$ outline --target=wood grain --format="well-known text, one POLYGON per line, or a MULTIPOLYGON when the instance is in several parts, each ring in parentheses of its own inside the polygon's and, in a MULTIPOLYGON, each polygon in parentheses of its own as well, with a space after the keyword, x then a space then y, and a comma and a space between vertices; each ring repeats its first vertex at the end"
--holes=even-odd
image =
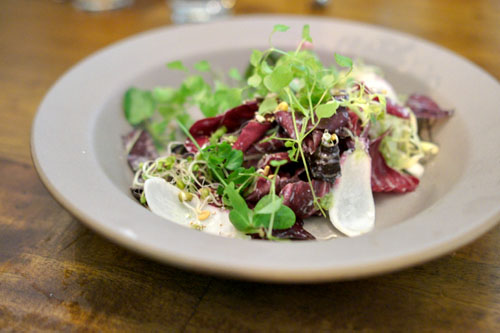
MULTIPOLYGON (((415 331, 500 332, 500 226, 494 229, 475 242, 441 259, 400 272, 363 280, 313 285, 285 285, 252 283, 228 280, 188 272, 153 262, 109 242, 83 226, 55 202, 40 182, 31 162, 29 147, 30 126, 38 105, 52 83, 76 62, 102 47, 132 34, 171 23, 168 9, 164 0, 137 0, 133 6, 123 10, 93 14, 78 11, 68 2, 16 0, 2 0, 0 4, 0 180, 0 331, 7 331, 233 331, 237 332, 284 331, 415 331)), ((500 2, 491 0, 406 0, 336 0, 325 10, 310 9, 309 1, 289 0, 285 1, 239 0, 236 6, 236 13, 278 13, 311 14, 362 21, 411 33, 444 46, 480 65, 498 79, 500 73, 500 2)))

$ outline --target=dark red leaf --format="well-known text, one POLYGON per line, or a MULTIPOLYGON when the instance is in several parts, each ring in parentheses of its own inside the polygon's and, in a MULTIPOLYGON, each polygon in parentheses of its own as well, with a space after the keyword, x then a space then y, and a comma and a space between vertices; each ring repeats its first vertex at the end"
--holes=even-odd
MULTIPOLYGON (((265 137, 264 139, 259 142, 254 143, 246 152, 246 155, 254 155, 267 153, 272 152, 274 152, 284 147, 284 141, 282 140, 276 139, 272 139, 263 141, 269 137, 265 137)), ((280 137, 279 133, 277 136, 280 137)))
MULTIPOLYGON (((288 184, 281 190, 280 195, 284 199, 283 203, 293 210, 297 217, 298 218, 307 218, 319 211, 314 204, 313 197, 309 183, 302 181, 288 184)), ((331 184, 323 181, 312 180, 313 187, 315 194, 319 198, 330 192, 331 184)))
POLYGON ((445 110, 441 109, 435 101, 428 97, 424 95, 416 94, 412 94, 407 100, 406 104, 414 113, 417 118, 435 119, 450 116, 453 114, 453 110, 445 110))
POLYGON ((369 151, 371 158, 372 169, 371 176, 371 184, 373 192, 392 192, 403 193, 415 190, 419 183, 419 179, 411 175, 398 172, 398 171, 388 166, 383 156, 379 150, 380 144, 384 136, 384 134, 370 143, 369 151))
MULTIPOLYGON (((304 223, 301 219, 297 219, 295 223, 291 228, 282 230, 273 230, 272 233, 273 236, 283 239, 298 240, 313 240, 316 238, 302 227, 304 223)), ((252 239, 263 239, 257 234, 251 234, 252 239)))
MULTIPOLYGON (((195 153, 199 150, 189 138, 185 141, 184 145, 187 151, 191 153, 195 153)), ((209 142, 209 136, 199 136, 195 138, 199 146, 202 147, 207 143, 209 142)))
MULTIPOLYGON (((333 116, 329 118, 325 118, 321 119, 317 127, 319 129, 327 130, 331 133, 338 133, 339 130, 344 127, 347 127, 349 123, 349 115, 347 109, 341 107, 337 111, 333 116)), ((313 125, 308 125, 311 126, 313 125)))
POLYGON ((122 137, 124 145, 128 148, 127 160, 131 169, 135 171, 139 168, 139 164, 147 161, 155 159, 158 157, 158 153, 154 145, 153 140, 148 132, 141 130, 137 129, 122 137))
MULTIPOLYGON (((275 114, 277 123, 285 130, 286 134, 291 138, 295 139, 296 137, 295 132, 295 128, 292 115, 290 112, 284 111, 280 111, 275 114)), ((300 122, 302 118, 300 117, 296 117, 296 121, 297 129, 299 132, 301 128, 301 124, 300 122)))
POLYGON ((361 133, 362 129, 360 121, 358 116, 355 112, 351 111, 348 112, 348 113, 350 121, 349 124, 349 129, 357 136, 359 136, 361 133))
POLYGON ((256 182, 255 185, 254 190, 245 198, 247 202, 256 203, 263 197, 269 193, 271 185, 271 183, 268 179, 261 177, 259 177, 256 182))
POLYGON ((401 118, 407 119, 411 116, 406 108, 394 102, 390 99, 386 97, 386 109, 387 113, 395 116, 401 118))
POLYGON ((250 146, 263 137, 267 130, 271 129, 272 123, 270 122, 266 122, 262 123, 252 120, 246 124, 233 146, 233 149, 237 149, 245 152, 250 146))
POLYGON ((303 143, 302 146, 303 150, 310 155, 314 154, 319 146, 321 142, 322 134, 323 136, 323 131, 315 129, 315 130, 305 138, 303 143))
POLYGON ((240 128, 243 123, 253 118, 255 113, 258 109, 258 104, 255 100, 241 105, 227 111, 223 114, 215 117, 206 118, 196 121, 191 127, 189 131, 193 137, 204 136, 209 136, 219 128, 224 125, 230 133, 240 128))

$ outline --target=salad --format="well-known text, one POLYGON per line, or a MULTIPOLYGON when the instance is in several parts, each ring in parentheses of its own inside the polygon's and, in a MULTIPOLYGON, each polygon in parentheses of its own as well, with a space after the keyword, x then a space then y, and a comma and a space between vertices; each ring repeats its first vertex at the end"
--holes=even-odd
POLYGON ((124 96, 124 110, 126 119, 135 129, 124 137, 129 163, 135 174, 131 187, 134 196, 154 213, 176 223, 214 234, 229 237, 277 240, 304 240, 315 239, 304 224, 311 216, 322 216, 345 236, 357 236, 373 230, 375 223, 374 192, 406 193, 416 189, 423 174, 425 162, 438 152, 438 147, 432 142, 429 129, 433 121, 451 115, 452 111, 442 110, 431 98, 418 94, 402 97, 398 95, 377 68, 359 63, 339 54, 332 54, 332 66, 325 66, 313 51, 309 25, 303 26, 302 37, 295 50, 287 51, 273 47, 273 36, 290 28, 284 25, 276 25, 271 33, 268 50, 253 50, 248 68, 244 74, 235 69, 229 70, 229 78, 222 76, 206 61, 199 61, 191 71, 180 61, 169 62, 167 68, 186 72, 186 77, 179 88, 159 87, 149 90, 130 88, 124 96), (188 112, 192 107, 200 110, 205 118, 193 122, 188 112), (422 128, 429 130, 424 141, 422 128))

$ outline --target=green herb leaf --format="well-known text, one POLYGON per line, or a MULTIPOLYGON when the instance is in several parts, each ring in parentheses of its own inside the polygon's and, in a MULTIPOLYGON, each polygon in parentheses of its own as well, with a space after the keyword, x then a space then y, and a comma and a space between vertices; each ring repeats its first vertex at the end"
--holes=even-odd
POLYGON ((225 164, 225 168, 229 170, 235 170, 241 166, 243 162, 243 152, 240 150, 233 149, 230 153, 225 164))
POLYGON ((264 75, 271 74, 273 70, 267 61, 265 61, 260 64, 260 69, 261 73, 266 74, 264 75))
POLYGON ((162 121, 151 123, 148 129, 152 136, 157 139, 164 133, 168 122, 164 120, 165 121, 162 121))
POLYGON ((273 28, 273 32, 285 32, 290 29, 290 27, 282 24, 275 24, 273 28))
POLYGON ((303 26, 302 33, 302 39, 312 43, 312 39, 310 35, 310 28, 309 24, 307 24, 303 26))
POLYGON ((194 65, 194 68, 199 71, 202 72, 207 72, 211 70, 211 65, 206 60, 202 60, 194 65))
POLYGON ((273 92, 277 92, 287 86, 293 79, 293 74, 291 70, 289 65, 282 65, 275 67, 271 74, 266 76, 264 79, 264 84, 269 90, 273 92))
POLYGON ((330 75, 326 75, 321 78, 321 83, 324 88, 327 89, 331 88, 331 87, 335 82, 335 78, 333 75, 329 74, 330 75))
POLYGON ((170 87, 157 87, 153 89, 152 95, 156 102, 161 103, 168 103, 174 98, 176 94, 176 90, 170 87))
POLYGON ((335 53, 335 59, 337 64, 342 67, 347 67, 352 68, 353 64, 353 62, 351 58, 335 53))
POLYGON ((211 145, 216 145, 221 137, 227 132, 227 128, 224 126, 223 126, 219 128, 210 136, 209 141, 211 145))
POLYGON ((253 228, 253 212, 249 208, 242 196, 236 190, 233 183, 229 183, 224 192, 226 194, 229 202, 232 208, 229 214, 229 218, 235 228, 241 231, 245 232, 249 229, 253 228))
POLYGON ((214 96, 214 100, 217 105, 218 113, 224 112, 232 108, 242 104, 242 89, 236 88, 225 88, 219 90, 215 92, 214 96))
POLYGON ((241 81, 242 79, 242 77, 239 71, 235 68, 231 68, 228 73, 229 77, 237 81, 241 81))
POLYGON ((284 198, 278 197, 274 194, 268 194, 260 199, 256 206, 255 205, 254 212, 256 214, 269 214, 276 213, 280 208, 282 204, 284 198), (273 198, 274 196, 274 200, 273 202, 273 198))
POLYGON ((262 78, 256 73, 249 77, 247 81, 248 85, 249 85, 256 88, 261 84, 262 80, 262 78))
MULTIPOLYGON (((295 213, 288 207, 282 204, 275 214, 273 224, 273 230, 278 230, 287 229, 291 227, 295 224, 296 218, 295 213)), ((269 228, 271 216, 271 214, 256 214, 253 218, 253 222, 256 227, 260 227, 269 228)))
POLYGON ((183 71, 188 72, 188 68, 183 65, 182 61, 178 60, 174 61, 167 63, 167 68, 174 70, 179 70, 183 71))
POLYGON ((252 66, 257 67, 259 64, 262 58, 263 54, 260 50, 254 49, 250 57, 250 62, 252 66))
POLYGON ((277 108, 278 104, 276 100, 276 97, 267 97, 269 98, 265 98, 263 102, 259 105, 259 108, 258 113, 262 115, 273 112, 276 108, 277 108))
POLYGON ((143 121, 149 118, 154 114, 156 106, 153 98, 151 92, 142 90, 135 88, 131 88, 127 90, 124 96, 123 105, 126 119, 131 125, 135 126, 139 124, 143 121))
POLYGON ((322 104, 317 107, 316 110, 316 115, 319 119, 332 117, 336 112, 339 106, 339 104, 337 101, 333 101, 326 104, 322 104))
POLYGON ((280 209, 276 212, 275 217, 273 228, 278 230, 291 228, 295 223, 296 221, 296 216, 292 209, 287 206, 283 205, 281 205, 280 209))
POLYGON ((272 160, 270 163, 271 166, 276 167, 281 166, 288 163, 290 161, 286 160, 272 160))

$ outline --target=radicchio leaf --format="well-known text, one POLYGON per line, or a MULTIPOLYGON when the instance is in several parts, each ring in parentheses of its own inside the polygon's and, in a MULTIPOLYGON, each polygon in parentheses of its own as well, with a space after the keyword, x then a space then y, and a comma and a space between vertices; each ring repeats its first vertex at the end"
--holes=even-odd
MULTIPOLYGON (((258 109, 258 101, 251 101, 231 109, 222 114, 215 117, 206 118, 196 121, 189 130, 190 133, 198 143, 200 147, 208 141, 211 134, 224 125, 229 133, 238 129, 247 121, 253 118, 255 113, 258 109)), ((194 153, 198 150, 188 137, 185 143, 186 148, 189 152, 194 153)))
POLYGON ((124 144, 127 148, 127 160, 130 167, 133 171, 138 170, 140 163, 155 159, 159 156, 154 144, 153 140, 149 133, 143 130, 136 129, 124 136, 122 138, 124 144))
MULTIPOLYGON (((295 223, 291 228, 282 230, 273 230, 271 234, 275 237, 283 239, 298 240, 315 240, 315 237, 303 228, 304 223, 301 219, 297 219, 295 223)), ((257 234, 251 234, 252 239, 263 239, 257 234)))
POLYGON ((401 118, 407 119, 411 116, 410 115, 408 111, 405 107, 398 104, 394 102, 389 98, 386 98, 386 110, 388 114, 401 118))
POLYGON ((453 110, 445 110, 441 109, 435 101, 428 97, 424 95, 416 94, 412 94, 405 103, 414 113, 417 118, 436 119, 445 117, 453 115, 453 110))
POLYGON ((338 133, 339 130, 344 127, 347 127, 349 123, 349 115, 347 109, 343 108, 339 108, 336 112, 332 117, 326 118, 321 119, 317 127, 317 129, 327 130, 331 133, 338 133))
POLYGON ((250 146, 263 137, 267 130, 271 129, 272 123, 270 122, 266 122, 262 123, 252 120, 246 124, 238 138, 234 144, 232 149, 237 149, 245 152, 250 146))
POLYGON ((196 121, 189 130, 190 134, 194 137, 203 136, 209 136, 219 128, 224 125, 227 128, 228 132, 232 132, 238 129, 245 122, 253 118, 255 113, 258 109, 258 103, 255 101, 251 101, 243 104, 227 111, 223 114, 215 117, 206 118, 196 121))
MULTIPOLYGON (((299 182, 288 184, 281 190, 280 195, 284 199, 283 204, 292 209, 298 218, 306 218, 311 216, 319 210, 315 206, 309 182, 299 181, 299 182)), ((332 184, 322 181, 312 180, 313 187, 316 197, 320 198, 329 192, 332 184)))
POLYGON ((261 177, 259 177, 255 183, 254 188, 254 190, 244 199, 248 202, 255 203, 257 202, 263 197, 269 193, 271 185, 271 183, 268 179, 261 177))
POLYGON ((302 146, 304 151, 310 155, 314 154, 316 151, 321 142, 322 134, 323 136, 323 131, 316 129, 313 132, 305 138, 302 146))
POLYGON ((384 134, 370 143, 369 151, 372 163, 371 184, 373 192, 392 192, 403 193, 415 190, 419 183, 419 179, 411 175, 398 172, 398 171, 388 166, 383 156, 379 150, 380 144, 384 136, 384 134))
MULTIPOLYGON (((265 153, 274 152, 284 147, 284 140, 274 139, 267 140, 268 138, 269 137, 265 137, 264 139, 259 142, 254 143, 245 153, 249 155, 263 154, 265 153)), ((280 137, 279 134, 278 137, 280 137)))

